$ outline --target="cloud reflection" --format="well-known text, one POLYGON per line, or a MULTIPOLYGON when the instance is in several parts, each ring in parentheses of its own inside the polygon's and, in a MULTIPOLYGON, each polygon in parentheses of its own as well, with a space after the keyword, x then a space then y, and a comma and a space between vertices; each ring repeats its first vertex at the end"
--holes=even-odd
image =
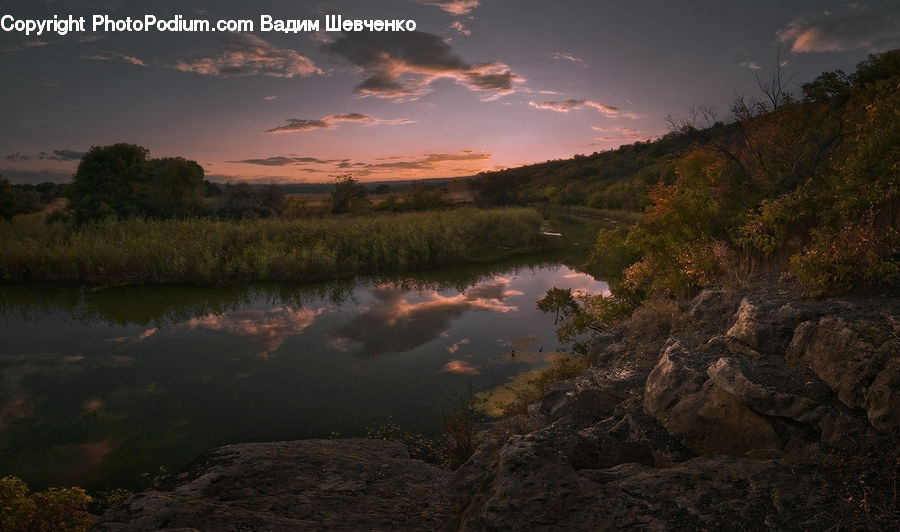
POLYGON ((453 360, 446 363, 441 372, 444 373, 449 373, 463 375, 478 375, 482 372, 470 363, 462 360, 453 360))
POLYGON ((434 291, 422 293, 423 301, 409 301, 407 292, 401 287, 393 284, 382 285, 372 289, 375 301, 349 322, 332 331, 333 338, 360 344, 359 355, 367 358, 388 353, 408 351, 440 337, 450 325, 451 321, 471 311, 485 311, 503 313, 518 311, 518 307, 509 304, 504 300, 523 293, 508 289, 509 279, 497 278, 489 282, 477 285, 465 292, 452 296, 446 296, 434 291))
POLYGON ((276 308, 267 310, 243 310, 221 314, 210 314, 189 320, 185 325, 192 330, 203 329, 228 332, 239 336, 258 347, 257 355, 266 359, 273 352, 279 349, 289 337, 300 334, 315 321, 316 317, 324 311, 320 308, 315 310, 307 309, 294 310, 287 308, 276 308))

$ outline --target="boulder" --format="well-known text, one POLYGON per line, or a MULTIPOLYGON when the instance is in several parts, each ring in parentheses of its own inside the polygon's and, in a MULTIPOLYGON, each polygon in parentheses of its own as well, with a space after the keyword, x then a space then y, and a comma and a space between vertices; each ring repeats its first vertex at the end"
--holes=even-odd
POLYGON ((442 528, 448 517, 442 486, 449 474, 433 465, 410 459, 406 448, 402 443, 368 439, 317 440, 229 445, 211 451, 174 479, 168 489, 141 493, 105 513, 96 525, 96 530, 153 530, 187 528, 218 530, 378 529, 442 528))
POLYGON ((872 426, 883 432, 900 431, 897 408, 897 400, 900 396, 900 339, 893 330, 892 321, 885 319, 876 319, 864 312, 860 311, 842 316, 824 316, 816 320, 803 323, 798 328, 787 350, 787 360, 799 366, 806 366, 836 393, 838 399, 848 408, 864 410, 872 426))
POLYGON ((814 317, 821 309, 812 303, 798 302, 785 303, 777 299, 770 299, 764 296, 747 296, 742 300, 736 313, 734 323, 726 333, 727 337, 735 343, 750 348, 748 354, 755 352, 759 356, 770 354, 781 354, 790 343, 797 325, 814 317))

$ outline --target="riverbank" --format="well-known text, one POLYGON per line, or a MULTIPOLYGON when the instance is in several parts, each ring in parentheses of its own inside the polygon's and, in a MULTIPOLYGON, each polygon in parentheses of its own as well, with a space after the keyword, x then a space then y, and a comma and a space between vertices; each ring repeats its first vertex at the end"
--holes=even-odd
POLYGON ((639 310, 628 324, 597 337, 591 352, 592 367, 577 378, 555 385, 547 396, 520 415, 502 420, 483 432, 476 455, 452 474, 407 458, 399 444, 361 440, 292 442, 222 447, 207 454, 159 491, 144 492, 106 513, 97 526, 98 531, 204 526, 225 530, 336 526, 368 528, 535 529, 599 530, 638 527, 682 529, 889 529, 899 525, 897 501, 900 370, 900 297, 862 296, 821 300, 804 298, 793 284, 764 279, 742 294, 710 290, 678 305, 660 300, 639 310))
POLYGON ((541 249, 547 244, 540 233, 541 214, 524 208, 485 210, 462 208, 415 213, 329 217, 305 220, 276 220, 230 221, 203 219, 179 220, 130 220, 94 222, 76 228, 63 223, 45 223, 40 219, 22 219, 0 225, 0 280, 8 282, 83 282, 99 284, 214 284, 256 281, 294 281, 305 282, 352 277, 356 275, 414 271, 468 263, 485 263, 541 249))

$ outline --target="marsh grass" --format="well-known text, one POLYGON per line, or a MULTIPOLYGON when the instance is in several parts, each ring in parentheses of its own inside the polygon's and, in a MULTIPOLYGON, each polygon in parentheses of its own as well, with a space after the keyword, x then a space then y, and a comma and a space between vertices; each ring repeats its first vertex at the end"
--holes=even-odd
POLYGON ((201 219, 185 220, 110 220, 74 227, 61 223, 46 223, 37 219, 26 219, 0 224, 0 280, 11 282, 40 281, 82 281, 104 284, 153 283, 211 284, 246 281, 313 281, 351 277, 355 275, 423 270, 447 265, 490 261, 541 248, 540 215, 531 209, 478 210, 465 208, 445 211, 348 217, 326 217, 308 220, 276 220, 232 221, 201 219))

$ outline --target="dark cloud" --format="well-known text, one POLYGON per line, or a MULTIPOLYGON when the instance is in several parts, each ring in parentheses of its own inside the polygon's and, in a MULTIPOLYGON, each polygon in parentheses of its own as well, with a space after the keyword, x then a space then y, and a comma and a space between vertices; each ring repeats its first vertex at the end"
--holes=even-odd
POLYGON ((867 50, 873 52, 882 51, 900 46, 900 17, 895 0, 884 2, 864 4, 855 2, 843 4, 838 8, 819 15, 798 17, 790 22, 787 27, 778 31, 777 36, 780 41, 791 46, 791 52, 797 53, 814 52, 841 52, 849 50, 867 50))
POLYGON ((236 163, 251 164, 265 166, 287 166, 301 164, 328 164, 338 162, 334 160, 325 160, 312 157, 289 157, 277 156, 260 159, 250 159, 231 161, 227 162, 236 163))
POLYGON ((324 46, 327 50, 351 62, 361 68, 368 77, 355 88, 358 93, 386 98, 414 99, 428 92, 430 84, 438 79, 452 79, 473 90, 491 92, 494 97, 510 93, 514 90, 514 83, 522 80, 503 63, 468 63, 452 53, 451 47, 438 36, 429 33, 415 32, 394 33, 361 32, 344 34, 335 41, 324 46))
POLYGON ((451 161, 475 161, 486 160, 490 158, 492 154, 486 153, 476 153, 468 150, 456 153, 427 154, 424 158, 413 160, 395 160, 391 162, 367 164, 365 168, 374 169, 392 169, 415 170, 429 170, 434 169, 435 165, 439 163, 451 161))
POLYGON ((70 161, 79 160, 84 156, 84 152, 69 150, 54 150, 52 153, 40 152, 38 159, 44 160, 65 161, 70 161))
POLYGON ((20 152, 18 152, 11 154, 7 155, 3 158, 9 161, 14 162, 18 161, 29 160, 30 156, 27 155, 20 152))
POLYGON ((480 5, 480 0, 409 0, 407 1, 425 5, 434 6, 454 15, 466 15, 476 8, 480 5))
POLYGON ((286 124, 267 130, 266 133, 274 134, 323 129, 334 129, 341 122, 346 122, 370 125, 401 125, 413 123, 414 121, 406 119, 380 119, 369 115, 358 113, 349 113, 343 114, 333 115, 319 119, 287 119, 286 124))

